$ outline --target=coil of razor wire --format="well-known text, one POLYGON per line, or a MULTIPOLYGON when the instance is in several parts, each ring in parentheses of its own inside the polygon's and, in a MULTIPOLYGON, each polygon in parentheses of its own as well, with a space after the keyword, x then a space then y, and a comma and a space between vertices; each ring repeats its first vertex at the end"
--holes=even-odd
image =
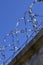
POLYGON ((2 51, 0 53, 2 57, 1 58, 3 61, 3 65, 5 65, 6 58, 5 49, 8 49, 9 52, 12 52, 13 50, 13 53, 18 50, 19 50, 21 49, 17 46, 15 46, 15 36, 16 38, 16 42, 19 46, 20 42, 20 41, 18 37, 18 34, 25 34, 26 40, 26 44, 31 35, 32 38, 33 33, 36 32, 37 33, 40 29, 40 27, 42 23, 41 24, 39 23, 38 22, 36 18, 37 17, 43 17, 43 16, 36 14, 33 13, 32 9, 34 5, 38 2, 43 2, 43 0, 36 0, 29 6, 29 10, 25 12, 23 17, 22 18, 18 18, 17 21, 16 28, 13 32, 13 30, 9 32, 9 33, 4 36, 3 43, 8 44, 4 46, 0 47, 0 51, 2 51), (23 23, 24 23, 23 26, 24 24, 24 28, 18 30, 19 24, 20 26, 20 23, 22 24, 23 23), (31 23, 31 24, 33 28, 34 29, 28 28, 27 23, 31 23), (10 37, 11 38, 11 42, 9 43, 10 42, 7 43, 7 39, 10 37), (34 32, 29 36, 28 32, 29 33, 30 32, 34 32), (28 20, 26 16, 27 16, 27 13, 29 17, 28 20), (7 48, 10 47, 10 49, 7 48), (21 23, 21 21, 22 21, 22 23, 21 23), (39 27, 39 28, 38 29, 38 27, 39 27))

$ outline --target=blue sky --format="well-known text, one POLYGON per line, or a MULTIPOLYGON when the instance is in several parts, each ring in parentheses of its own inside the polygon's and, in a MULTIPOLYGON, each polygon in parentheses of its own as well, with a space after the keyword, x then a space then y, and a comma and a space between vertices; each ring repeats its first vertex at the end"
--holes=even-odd
MULTIPOLYGON (((28 10, 29 5, 31 4, 33 0, 0 0, 0 45, 3 39, 3 36, 7 33, 11 32, 10 31, 15 29, 16 27, 17 18, 19 17, 23 17, 24 16, 24 12, 28 10)), ((38 14, 43 15, 43 3, 39 4, 41 3, 37 3, 33 8, 33 12, 38 14), (35 12, 34 10, 35 7, 35 12)), ((43 20, 43 18, 38 18, 39 21, 43 20)))
MULTIPOLYGON (((16 23, 16 19, 19 17, 22 17, 24 12, 26 8, 25 6, 27 5, 27 2, 24 0, 19 1, 21 0, 0 0, 0 34, 4 35, 2 34, 10 31, 8 30, 13 30, 11 29, 15 28, 16 23)), ((27 1, 28 1, 29 0, 27 0, 27 1)))
MULTIPOLYGON (((31 0, 0 0, 0 40, 2 36, 3 35, 11 30, 15 28, 16 22, 18 20, 15 20, 19 17, 21 17, 25 14, 24 13, 28 8, 28 7, 31 2, 31 0)), ((43 9, 43 4, 39 4, 38 8, 37 6, 36 9, 37 13, 43 14, 43 10, 40 10, 42 8, 43 9), (40 9, 40 7, 41 7, 41 8, 40 9), (37 12, 37 10, 38 10, 38 11, 37 12)), ((32 1, 33 1, 34 0, 32 0, 32 1)))

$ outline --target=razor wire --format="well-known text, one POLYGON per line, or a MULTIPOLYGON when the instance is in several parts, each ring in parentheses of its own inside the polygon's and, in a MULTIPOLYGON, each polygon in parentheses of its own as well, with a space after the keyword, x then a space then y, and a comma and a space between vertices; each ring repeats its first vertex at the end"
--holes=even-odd
POLYGON ((1 59, 0 60, 2 60, 3 64, 2 65, 5 65, 6 62, 8 61, 11 56, 8 58, 8 60, 6 60, 6 53, 5 52, 7 52, 7 53, 12 53, 12 56, 15 55, 16 52, 21 49, 21 46, 25 45, 31 37, 34 37, 34 35, 33 35, 34 33, 38 33, 41 28, 43 26, 43 22, 42 23, 40 23, 37 21, 36 17, 39 17, 39 18, 42 17, 43 18, 43 16, 37 14, 34 14, 32 9, 37 2, 43 2, 43 0, 35 0, 35 1, 34 0, 32 4, 29 6, 29 10, 26 11, 26 12, 24 12, 24 16, 22 18, 19 18, 17 19, 17 23, 16 23, 16 29, 9 32, 8 34, 5 35, 3 39, 3 42, 6 45, 0 46, 0 55, 1 55, 1 59), (22 33, 25 37, 22 37, 27 39, 25 40, 25 44, 22 44, 21 46, 19 46, 21 42, 20 42, 20 37, 19 36, 22 36, 22 33), (22 28, 22 25, 21 25, 21 27, 19 27, 20 26, 20 24, 23 24, 24 27, 22 28), (16 44, 19 44, 16 47, 15 42, 16 42, 16 44), (27 18, 27 13, 29 17, 27 18), (9 40, 11 40, 9 44, 9 40), (9 52, 7 52, 8 50, 9 52), (5 51, 6 48, 6 51, 5 51), (29 24, 31 24, 29 25, 29 24), (30 26, 30 25, 32 25, 30 26), (33 27, 31 28, 31 27, 33 27), (27 24, 28 24, 28 25, 27 24), (31 32, 31 33, 30 33, 31 32), (15 40, 16 40, 16 41, 15 40))

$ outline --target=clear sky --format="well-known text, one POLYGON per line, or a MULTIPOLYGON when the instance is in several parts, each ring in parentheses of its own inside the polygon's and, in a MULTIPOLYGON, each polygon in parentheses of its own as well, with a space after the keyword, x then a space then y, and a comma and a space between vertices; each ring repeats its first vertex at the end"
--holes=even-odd
MULTIPOLYGON (((23 17, 25 11, 27 11, 29 6, 32 2, 34 0, 0 0, 0 45, 3 39, 3 36, 7 33, 11 32, 10 31, 15 29, 16 27, 17 18, 19 17, 23 17)), ((39 4, 38 2, 33 8, 33 12, 38 14, 43 15, 43 3, 39 4), (35 12, 34 10, 35 8, 35 12)), ((43 18, 41 18, 42 21, 43 19, 43 18)), ((38 18, 39 19, 40 21, 40 18, 38 18)), ((0 62, 1 62, 1 61, 0 60, 0 62)))
POLYGON ((16 24, 16 20, 18 17, 22 17, 27 5, 28 5, 28 0, 27 1, 25 0, 0 0, 0 35, 6 34, 5 33, 10 31, 10 30, 14 29, 16 24))

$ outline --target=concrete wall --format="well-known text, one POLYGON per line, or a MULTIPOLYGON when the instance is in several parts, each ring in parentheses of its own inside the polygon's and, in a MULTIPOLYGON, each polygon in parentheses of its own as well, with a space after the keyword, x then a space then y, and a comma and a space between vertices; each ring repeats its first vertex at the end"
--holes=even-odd
POLYGON ((28 59, 24 64, 21 65, 43 65, 43 47, 33 56, 32 57, 29 61, 28 59))

